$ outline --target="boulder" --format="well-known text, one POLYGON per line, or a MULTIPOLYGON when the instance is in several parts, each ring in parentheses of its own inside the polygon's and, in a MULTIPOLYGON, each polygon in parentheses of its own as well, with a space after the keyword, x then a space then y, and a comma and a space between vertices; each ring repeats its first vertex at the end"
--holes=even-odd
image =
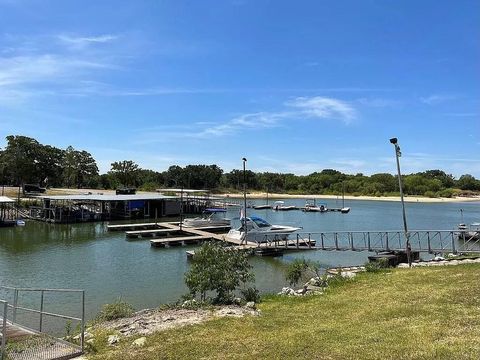
POLYGON ((196 300, 194 299, 190 299, 192 300, 187 300, 183 302, 182 307, 183 308, 194 306, 196 304, 196 300))
POLYGON ((107 339, 108 346, 109 345, 111 346, 119 342, 120 340, 119 336, 117 335, 109 335, 107 339))
POLYGON ((256 306, 255 302, 251 301, 249 302, 247 302, 245 306, 245 307, 253 309, 257 308, 256 307, 256 306))
POLYGON ((133 341, 132 345, 139 347, 141 347, 145 346, 147 340, 146 337, 141 337, 139 338, 134 341, 133 341))
POLYGON ((440 261, 445 260, 445 258, 441 256, 435 256, 433 259, 433 261, 440 261))
POLYGON ((340 274, 343 278, 350 279, 354 278, 356 275, 356 273, 351 271, 344 271, 340 273, 340 274))

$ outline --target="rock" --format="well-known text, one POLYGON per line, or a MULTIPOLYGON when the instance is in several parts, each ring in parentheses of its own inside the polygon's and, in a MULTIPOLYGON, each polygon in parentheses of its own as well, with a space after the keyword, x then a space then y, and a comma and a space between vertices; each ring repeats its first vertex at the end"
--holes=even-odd
POLYGON ((354 278, 356 275, 356 273, 351 271, 343 271, 345 272, 341 272, 340 274, 343 278, 350 279, 354 278))
POLYGON ((445 258, 441 256, 435 256, 433 259, 433 261, 440 261, 445 260, 445 258))
POLYGON ((182 307, 182 308, 194 306, 196 304, 196 300, 194 299, 190 299, 192 300, 187 300, 183 302, 182 307))
POLYGON ((136 346, 141 347, 145 346, 147 340, 146 337, 141 337, 139 338, 134 341, 133 341, 132 345, 136 346))
POLYGON ((234 298, 232 302, 234 303, 232 304, 240 305, 242 301, 242 299, 238 297, 237 297, 235 298, 234 298))
POLYGON ((280 295, 295 295, 295 290, 291 288, 287 287, 283 287, 281 292, 277 293, 280 295))
POLYGON ((86 343, 93 345, 95 341, 95 339, 93 338, 89 338, 91 339, 86 340, 86 343))
POLYGON ((249 302, 247 302, 245 306, 245 307, 253 309, 257 308, 256 307, 256 306, 255 302, 251 301, 249 302))
POLYGON ((448 256, 450 258, 457 257, 458 255, 453 253, 449 253, 448 256))
POLYGON ((399 268, 407 268, 409 267, 408 263, 400 263, 396 266, 399 268))
POLYGON ((457 260, 452 260, 450 261, 449 261, 448 265, 458 265, 459 263, 459 261, 457 260))
MULTIPOLYGON (((93 337, 93 335, 89 332, 85 331, 84 334, 84 339, 86 340, 93 337)), ((81 336, 81 334, 79 334, 75 336, 72 338, 75 340, 80 340, 81 336)))
POLYGON ((295 295, 304 295, 306 292, 306 287, 304 287, 304 288, 296 290, 295 291, 295 295))
POLYGON ((110 346, 115 344, 119 342, 120 340, 119 336, 117 335, 109 335, 107 339, 108 346, 109 344, 110 346))
POLYGON ((319 286, 309 285, 306 288, 307 292, 323 292, 324 290, 324 288, 319 286))

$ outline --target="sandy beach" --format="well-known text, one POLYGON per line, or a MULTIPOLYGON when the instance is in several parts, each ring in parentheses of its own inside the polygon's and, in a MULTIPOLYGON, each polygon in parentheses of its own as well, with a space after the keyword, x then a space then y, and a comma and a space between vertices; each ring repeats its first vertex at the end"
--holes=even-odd
MULTIPOLYGON (((480 202, 480 196, 466 197, 438 198, 433 198, 417 196, 405 196, 405 202, 411 202, 434 203, 449 203, 462 202, 480 202)), ((104 194, 115 194, 115 190, 89 189, 78 189, 56 188, 52 188, 47 191, 48 195, 84 194, 90 193, 95 194, 103 193, 104 194)), ((341 199, 341 195, 333 195, 291 194, 268 193, 269 199, 337 199, 341 199)), ((395 201, 400 201, 400 197, 388 196, 379 197, 373 196, 359 196, 345 195, 345 200, 395 201)), ((259 199, 266 198, 267 194, 264 192, 247 192, 247 199, 259 199)), ((215 196, 236 199, 244 198, 242 193, 224 193, 222 194, 215 194, 215 196)), ((5 195, 16 199, 18 192, 18 188, 12 188, 5 188, 5 195)), ((137 191, 140 193, 149 193, 147 192, 137 191)))
MULTIPOLYGON (((453 202, 480 202, 480 196, 474 197, 463 197, 441 198, 433 198, 417 196, 405 196, 404 199, 407 202, 439 203, 453 202)), ((312 195, 304 194, 300 195, 282 194, 275 194, 269 193, 268 195, 269 199, 338 199, 342 199, 341 195, 312 195)), ((381 197, 371 196, 357 196, 345 195, 345 200, 359 200, 382 201, 400 201, 400 197, 386 196, 381 197)), ((247 199, 261 199, 267 197, 267 193, 257 192, 251 192, 247 194, 247 199)), ((236 198, 243 198, 243 194, 235 193, 227 193, 225 194, 221 194, 222 197, 236 198)))

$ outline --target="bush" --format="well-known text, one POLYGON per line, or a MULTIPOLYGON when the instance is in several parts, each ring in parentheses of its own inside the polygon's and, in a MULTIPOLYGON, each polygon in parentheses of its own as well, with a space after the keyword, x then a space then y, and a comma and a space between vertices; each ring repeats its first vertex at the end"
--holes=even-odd
POLYGON ((117 319, 131 316, 133 314, 134 310, 133 306, 126 302, 120 300, 119 298, 115 303, 107 304, 103 305, 101 311, 97 315, 95 319, 97 322, 108 321, 117 319))
POLYGON ((260 299, 260 297, 259 290, 254 287, 248 287, 248 288, 241 290, 242 295, 245 301, 250 302, 254 301, 252 302, 258 303, 260 299))
POLYGON ((372 262, 368 262, 365 264, 365 268, 366 272, 378 272, 383 271, 388 268, 390 267, 390 266, 387 259, 379 259, 377 260, 372 262))
POLYGON ((222 304, 231 303, 233 299, 233 292, 239 287, 254 279, 254 275, 250 272, 251 266, 248 261, 248 254, 241 251, 233 250, 218 243, 206 243, 196 252, 194 261, 191 268, 185 275, 185 281, 193 298, 199 295, 202 302, 205 302, 209 291, 217 293, 212 302, 222 304))
POLYGON ((286 279, 291 286, 296 286, 301 279, 306 277, 311 276, 319 277, 319 273, 320 267, 318 263, 310 261, 303 259, 295 259, 288 267, 286 273, 286 279))

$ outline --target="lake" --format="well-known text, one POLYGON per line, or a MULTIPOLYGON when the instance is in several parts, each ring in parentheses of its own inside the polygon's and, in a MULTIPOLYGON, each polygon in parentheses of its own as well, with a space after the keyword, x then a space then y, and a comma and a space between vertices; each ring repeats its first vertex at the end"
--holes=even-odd
MULTIPOLYGON (((177 300, 188 291, 183 282, 184 274, 189 267, 185 251, 196 247, 152 248, 148 240, 126 241, 124 232, 107 232, 106 223, 91 223, 67 225, 56 225, 29 221, 25 227, 7 228, 0 229, 0 263, 1 285, 22 287, 77 288, 86 289, 86 310, 88 318, 93 318, 102 304, 112 302, 120 297, 138 309, 152 307, 177 300)), ((301 211, 277 212, 270 210, 248 210, 248 215, 256 214, 272 223, 300 226, 306 231, 379 230, 402 230, 401 203, 397 202, 348 200, 346 205, 352 208, 348 215, 335 212, 321 213, 305 213, 301 211)), ((368 253, 347 251, 339 252, 312 251, 291 253, 278 258, 252 257, 251 261, 256 278, 256 285, 262 293, 277 292, 285 285, 284 272, 286 265, 295 258, 302 257, 319 261, 324 267, 357 265, 365 263, 368 253)), ((407 218, 409 229, 437 229, 446 230, 455 229, 460 221, 460 209, 464 209, 464 223, 480 222, 480 203, 406 203, 407 218)), ((303 206, 306 200, 290 199, 285 201, 289 205, 303 206)), ((330 200, 318 201, 327 203, 331 207, 341 207, 341 201, 330 200)), ((227 216, 234 218, 239 216, 239 208, 230 208, 227 216)), ((261 199, 256 203, 265 203, 261 199)), ((171 222, 175 219, 164 219, 171 222)))

